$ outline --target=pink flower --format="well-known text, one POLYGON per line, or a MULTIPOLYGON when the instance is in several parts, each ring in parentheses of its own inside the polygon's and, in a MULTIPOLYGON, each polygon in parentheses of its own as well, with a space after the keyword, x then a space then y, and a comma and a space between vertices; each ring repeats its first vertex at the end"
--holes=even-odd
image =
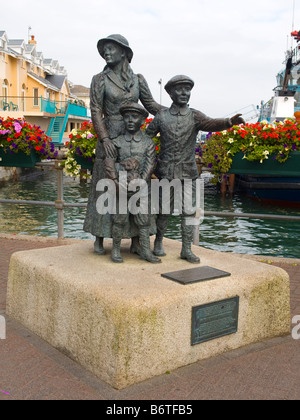
POLYGON ((0 134, 3 135, 7 134, 11 134, 11 131, 7 130, 0 130, 0 134))
POLYGON ((22 129, 22 127, 17 121, 16 123, 15 121, 14 126, 16 133, 20 133, 22 129))

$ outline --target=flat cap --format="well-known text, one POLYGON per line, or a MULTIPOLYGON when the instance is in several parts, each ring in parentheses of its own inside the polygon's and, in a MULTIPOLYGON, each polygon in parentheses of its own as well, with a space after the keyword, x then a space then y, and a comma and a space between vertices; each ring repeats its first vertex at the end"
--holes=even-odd
POLYGON ((144 107, 137 103, 128 103, 122 106, 121 105, 120 111, 119 109, 121 115, 124 115, 125 112, 131 111, 140 113, 145 119, 147 118, 149 114, 148 113, 144 107))
POLYGON ((194 81, 189 77, 184 75, 177 75, 175 76, 169 80, 165 86, 165 89, 169 94, 172 87, 177 84, 184 83, 189 84, 192 89, 194 85, 194 81))

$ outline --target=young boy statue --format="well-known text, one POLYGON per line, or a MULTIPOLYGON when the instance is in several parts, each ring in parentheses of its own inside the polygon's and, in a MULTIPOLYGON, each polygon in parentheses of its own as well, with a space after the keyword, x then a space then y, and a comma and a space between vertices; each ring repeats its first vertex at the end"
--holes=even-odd
MULTIPOLYGON (((187 223, 187 219, 195 216, 196 212, 196 180, 199 176, 195 159, 195 148, 197 135, 200 130, 210 132, 219 131, 228 129, 234 125, 245 123, 240 113, 231 118, 221 119, 213 119, 194 109, 189 108, 188 104, 194 83, 192 79, 183 75, 178 75, 169 80, 165 87, 173 102, 170 108, 159 111, 145 132, 152 138, 160 132, 161 146, 156 169, 155 174, 159 180, 166 179, 170 181, 178 178, 181 182, 183 188, 185 179, 192 180, 192 200, 194 208, 191 213, 186 211, 183 203, 182 207, 181 220, 182 243, 181 258, 193 263, 199 263, 200 259, 191 251, 191 246, 193 239, 193 226, 187 223)), ((162 242, 167 227, 169 215, 173 213, 174 207, 174 194, 171 193, 170 214, 162 214, 162 200, 160 200, 160 205, 159 214, 157 220, 157 232, 154 247, 154 254, 158 256, 165 256, 162 242)))
MULTIPOLYGON (((116 149, 116 158, 107 158, 105 162, 107 177, 115 182, 117 191, 116 209, 117 214, 113 215, 112 236, 113 240, 112 259, 114 263, 122 263, 123 259, 120 252, 120 247, 125 227, 131 224, 131 228, 138 231, 139 243, 140 247, 138 252, 141 258, 152 263, 159 263, 162 261, 152 253, 150 249, 150 227, 151 223, 150 204, 149 197, 151 176, 154 169, 156 157, 156 149, 155 144, 152 139, 144 132, 140 129, 148 116, 148 112, 143 107, 136 103, 131 103, 121 107, 120 112, 123 117, 125 125, 125 134, 120 136, 113 140, 114 145, 116 149), (144 196, 146 193, 146 209, 144 205, 143 211, 131 213, 128 204, 130 198, 133 194, 125 188, 125 184, 129 185, 134 180, 143 180, 146 187, 144 190, 144 196), (119 211, 120 192, 122 189, 125 194, 127 213, 119 211), (125 182, 120 179, 119 174, 120 171, 128 173, 125 182)), ((144 189, 141 187, 140 191, 144 189)))

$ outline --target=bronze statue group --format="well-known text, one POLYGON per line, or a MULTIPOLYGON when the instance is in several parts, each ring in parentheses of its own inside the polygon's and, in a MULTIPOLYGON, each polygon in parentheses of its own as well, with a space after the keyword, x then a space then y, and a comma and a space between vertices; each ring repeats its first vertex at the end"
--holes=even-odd
MULTIPOLYGON (((105 255, 104 238, 113 238, 112 261, 116 263, 124 262, 121 253, 121 242, 123 238, 131 238, 131 252, 137 254, 144 260, 154 263, 159 263, 164 255, 163 240, 168 224, 168 220, 174 209, 174 195, 170 196, 170 213, 165 215, 162 209, 162 196, 160 200, 159 211, 157 217, 148 211, 132 215, 129 209, 126 213, 106 214, 100 213, 97 208, 97 200, 102 193, 97 186, 99 180, 108 179, 115 183, 117 195, 124 186, 120 182, 119 173, 126 170, 129 182, 134 179, 141 179, 149 186, 153 172, 158 180, 179 180, 182 184, 188 179, 192 181, 191 200, 195 205, 196 180, 199 176, 195 160, 195 147, 197 135, 200 130, 210 132, 223 130, 245 122, 239 113, 230 119, 213 119, 188 106, 189 101, 194 82, 189 76, 179 75, 175 76, 166 84, 165 88, 172 100, 171 108, 167 108, 155 102, 144 77, 139 74, 134 74, 130 66, 133 56, 133 52, 127 40, 118 33, 99 40, 97 45, 99 53, 106 62, 106 66, 102 72, 94 76, 91 84, 90 101, 92 120, 98 139, 87 211, 83 229, 95 236, 94 253, 101 255, 105 255), (155 116, 145 132, 140 129, 149 113, 155 116), (160 151, 157 160, 155 144, 152 139, 160 132, 160 151), (150 235, 155 235, 154 250, 150 249, 150 235)), ((199 263, 200 259, 191 250, 193 238, 193 226, 187 223, 187 219, 195 215, 190 212, 186 213, 184 204, 181 216, 182 249, 180 257, 192 263, 199 263)), ((128 201, 131 193, 127 193, 128 201)))

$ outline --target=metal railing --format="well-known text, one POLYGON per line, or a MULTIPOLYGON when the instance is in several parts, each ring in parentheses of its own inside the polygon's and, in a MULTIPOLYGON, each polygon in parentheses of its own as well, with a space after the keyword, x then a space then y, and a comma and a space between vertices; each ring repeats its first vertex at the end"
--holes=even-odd
POLYGON ((48 201, 22 200, 0 199, 0 203, 6 204, 25 205, 32 205, 39 206, 54 207, 57 211, 58 238, 63 240, 64 236, 64 209, 72 207, 76 208, 85 207, 87 206, 87 204, 81 203, 66 203, 64 200, 63 168, 60 164, 64 161, 62 159, 58 159, 50 162, 44 162, 36 163, 36 168, 51 169, 55 169, 57 172, 57 200, 54 202, 48 201))
MULTIPOLYGON (((61 158, 50 162, 43 162, 35 164, 37 168, 49 169, 57 171, 57 182, 58 186, 57 199, 56 201, 17 200, 7 199, 0 199, 0 203, 16 205, 28 205, 52 207, 57 210, 58 239, 64 239, 64 208, 87 208, 87 203, 65 203, 64 198, 63 167, 61 165, 64 159, 61 158)), ((204 211, 204 216, 208 217, 235 218, 241 218, 264 219, 286 221, 293 221, 300 222, 300 216, 265 214, 248 213, 228 212, 204 211)), ((194 227, 193 244, 199 246, 199 238, 200 232, 199 225, 195 225, 194 227)))
MULTIPOLYGON (((269 214, 250 213, 228 212, 205 211, 203 213, 203 217, 209 217, 232 218, 236 218, 259 219, 274 220, 285 221, 293 221, 300 222, 300 216, 279 215, 269 214)), ((193 236, 193 244, 198 246, 199 244, 200 229, 199 225, 194 227, 193 236)))
POLYGON ((261 103, 260 114, 258 120, 260 122, 265 120, 270 121, 272 109, 273 101, 273 99, 270 99, 269 101, 265 103, 263 102, 261 103))
POLYGON ((0 111, 10 112, 12 117, 14 112, 21 112, 30 113, 43 112, 51 114, 60 115, 64 115, 69 105, 70 109, 70 114, 75 116, 86 117, 88 116, 88 110, 83 103, 73 103, 69 101, 53 101, 49 99, 41 97, 35 96, 0 96, 0 111))

